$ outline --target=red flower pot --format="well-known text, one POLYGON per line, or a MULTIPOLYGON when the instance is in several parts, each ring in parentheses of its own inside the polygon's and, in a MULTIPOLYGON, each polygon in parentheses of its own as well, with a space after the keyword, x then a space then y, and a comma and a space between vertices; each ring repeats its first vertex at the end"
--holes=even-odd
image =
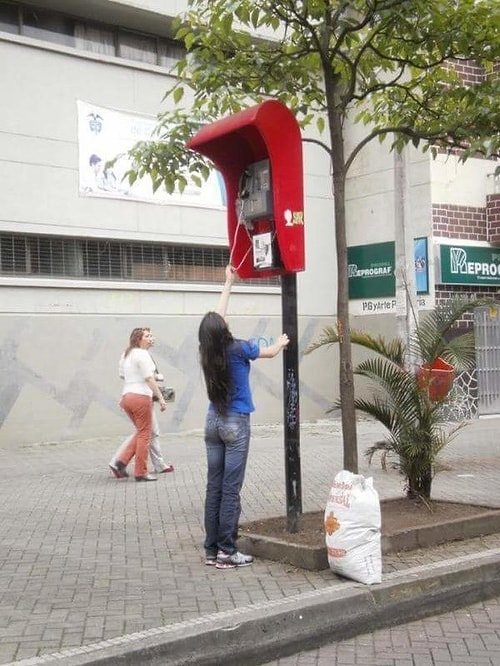
POLYGON ((442 400, 447 396, 453 384, 455 377, 455 372, 453 366, 448 363, 441 358, 437 358, 432 364, 427 363, 422 365, 417 372, 417 382, 419 387, 427 390, 429 399, 434 402, 442 400))

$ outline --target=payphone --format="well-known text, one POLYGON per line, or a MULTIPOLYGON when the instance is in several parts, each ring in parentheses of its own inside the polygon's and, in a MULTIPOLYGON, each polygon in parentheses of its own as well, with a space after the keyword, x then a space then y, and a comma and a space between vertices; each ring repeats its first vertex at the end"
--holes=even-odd
POLYGON ((279 248, 276 238, 276 231, 273 216, 273 196, 271 167, 269 159, 264 159, 247 165, 242 172, 239 180, 238 195, 235 203, 238 225, 243 226, 249 238, 251 244, 253 269, 257 271, 280 268, 282 264, 280 258, 279 248))
POLYGON ((248 165, 243 171, 241 175, 238 195, 238 199, 240 207, 239 215, 244 222, 265 216, 271 216, 273 212, 271 169, 269 160, 265 159, 248 165))
POLYGON ((231 261, 240 278, 270 277, 294 273, 305 270, 304 241, 304 216, 302 158, 302 147, 300 129, 294 116, 288 108, 276 100, 268 100, 260 104, 204 126, 189 140, 188 147, 210 158, 223 176, 227 195, 227 222, 231 261))

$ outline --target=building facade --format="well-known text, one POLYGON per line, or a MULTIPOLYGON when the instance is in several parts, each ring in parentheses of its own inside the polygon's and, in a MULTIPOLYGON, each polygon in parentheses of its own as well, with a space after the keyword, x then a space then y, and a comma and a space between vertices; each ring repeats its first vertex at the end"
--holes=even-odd
MULTIPOLYGON (((499 234, 500 186, 498 160, 475 157, 461 163, 459 153, 440 150, 433 156, 409 146, 400 155, 390 154, 375 142, 361 152, 350 173, 347 215, 357 223, 348 226, 348 239, 350 258, 350 309, 353 320, 360 328, 379 331, 390 336, 405 334, 407 320, 454 297, 497 300, 500 288, 500 238, 499 234), (408 313, 407 289, 416 294, 413 304, 416 314, 408 313)), ((457 416, 475 416, 500 412, 500 320, 496 307, 491 312, 466 315, 460 325, 468 328, 477 327, 477 369, 472 378, 464 375, 457 384, 465 394, 457 416)), ((473 62, 453 64, 468 83, 476 83, 488 75, 473 62)), ((351 146, 360 140, 360 128, 352 125, 349 130, 351 146)), ((489 75, 498 76, 498 70, 489 75)))
MULTIPOLYGON (((181 53, 178 46, 168 39, 171 16, 182 10, 181 3, 148 0, 143 2, 96 0, 62 2, 42 0, 36 4, 0 1, 0 52, 3 103, 0 110, 0 164, 2 200, 0 219, 0 333, 2 376, 0 383, 0 442, 70 441, 128 432, 128 422, 117 406, 121 386, 116 365, 133 326, 150 325, 156 337, 154 356, 169 385, 176 388, 176 400, 162 417, 162 432, 203 426, 206 398, 197 355, 197 327, 202 314, 216 306, 228 259, 226 213, 215 187, 171 197, 153 196, 146 186, 130 192, 118 173, 104 175, 105 163, 132 137, 151 125, 162 108, 162 98, 172 81, 169 71, 181 53)), ((307 238, 308 270, 298 276, 301 351, 333 317, 335 297, 334 234, 327 161, 313 149, 305 151, 306 213, 315 232, 307 238), (319 265, 312 261, 316 246, 329 248, 319 265)), ((238 337, 256 337, 262 345, 270 344, 281 332, 281 295, 278 281, 262 280, 235 286, 228 313, 232 329, 238 337)), ((322 418, 334 395, 335 362, 333 353, 328 360, 313 355, 301 358, 301 405, 303 418, 322 418)), ((252 375, 259 422, 282 422, 282 361, 259 363, 252 375)))
MULTIPOLYGON (((167 196, 144 183, 128 184, 122 178, 127 164, 118 160, 111 170, 106 162, 148 133, 163 105, 163 95, 173 82, 171 68, 183 53, 171 38, 171 19, 186 6, 182 0, 43 0, 22 2, 0 0, 0 56, 3 103, 0 107, 0 169, 2 200, 0 216, 0 362, 0 442, 25 443, 78 440, 126 433, 130 426, 117 405, 120 389, 116 365, 133 326, 151 326, 157 340, 153 354, 168 384, 176 388, 176 400, 162 417, 162 432, 201 428, 207 400, 197 357, 197 327, 202 314, 215 306, 229 254, 223 193, 214 178, 205 187, 167 196)), ((500 240, 498 201, 493 189, 492 163, 473 159, 463 167, 452 157, 442 156, 436 161, 411 149, 405 158, 406 192, 405 234, 426 240, 425 269, 428 283, 420 301, 424 309, 461 286, 444 285, 438 276, 437 247, 449 245, 492 247, 500 240)), ((333 206, 328 159, 316 145, 304 144, 306 270, 298 275, 298 293, 301 419, 323 418, 337 395, 337 357, 334 350, 321 350, 305 357, 301 352, 336 318, 336 272, 333 206)), ((382 145, 369 145, 356 160, 348 180, 349 243, 353 248, 394 242, 400 228, 397 203, 401 197, 394 156, 382 145)), ((235 285, 229 312, 231 328, 238 337, 255 337, 264 346, 281 334, 281 295, 278 281, 256 280, 235 285)), ((281 361, 256 365, 252 378, 259 423, 283 421, 281 361)), ((370 288, 352 301, 353 325, 385 332, 394 330, 396 296, 371 296, 370 288)), ((357 127, 348 128, 349 141, 355 142, 357 127)), ((496 282, 483 291, 496 293, 496 282)))

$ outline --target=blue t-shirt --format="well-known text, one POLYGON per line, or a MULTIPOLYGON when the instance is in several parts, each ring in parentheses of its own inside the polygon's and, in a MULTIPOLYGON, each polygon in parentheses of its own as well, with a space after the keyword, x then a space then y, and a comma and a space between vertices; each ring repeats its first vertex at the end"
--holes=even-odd
MULTIPOLYGON (((227 351, 228 355, 228 362, 231 385, 230 401, 228 407, 229 411, 248 414, 255 410, 252 398, 249 379, 250 369, 250 361, 254 360, 259 357, 260 350, 258 344, 252 341, 234 340, 228 347, 227 351)), ((213 404, 209 408, 213 410, 213 404)))

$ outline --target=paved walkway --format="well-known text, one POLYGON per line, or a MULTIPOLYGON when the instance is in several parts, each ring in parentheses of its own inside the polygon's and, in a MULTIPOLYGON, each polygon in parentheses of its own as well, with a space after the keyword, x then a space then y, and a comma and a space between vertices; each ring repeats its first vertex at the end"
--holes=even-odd
MULTIPOLYGON (((43 444, 19 448, 13 443, 3 447, 3 476, 0 488, 0 664, 16 662, 16 666, 94 663, 114 646, 138 645, 142 638, 150 640, 164 632, 182 638, 209 626, 213 627, 246 613, 265 615, 278 605, 292 600, 296 607, 325 593, 340 595, 364 587, 338 578, 329 571, 309 572, 280 563, 261 560, 244 569, 221 571, 202 565, 202 512, 205 476, 205 457, 201 431, 162 436, 165 455, 177 470, 150 484, 115 480, 107 469, 108 459, 120 440, 110 439, 43 444)), ((477 503, 500 507, 500 452, 499 419, 474 420, 441 454, 443 469, 433 483, 433 498, 477 503)), ((242 521, 282 514, 286 508, 283 439, 280 426, 255 426, 243 497, 242 521)), ((303 511, 323 509, 334 474, 342 467, 341 427, 336 419, 301 425, 301 452, 303 511)), ((449 560, 480 562, 500 552, 500 534, 484 538, 384 558, 384 579, 389 584, 406 571, 431 569, 449 560)), ((359 473, 372 477, 382 499, 402 495, 402 478, 393 470, 384 472, 376 460, 369 466, 361 452, 359 473)), ((380 437, 383 431, 377 423, 360 420, 358 430, 360 452, 380 437)), ((136 657, 128 663, 175 663, 150 659, 139 662, 136 657)))
POLYGON ((443 614, 357 636, 351 639, 328 644, 313 650, 278 659, 262 666, 500 666, 500 597, 490 599, 443 614))

